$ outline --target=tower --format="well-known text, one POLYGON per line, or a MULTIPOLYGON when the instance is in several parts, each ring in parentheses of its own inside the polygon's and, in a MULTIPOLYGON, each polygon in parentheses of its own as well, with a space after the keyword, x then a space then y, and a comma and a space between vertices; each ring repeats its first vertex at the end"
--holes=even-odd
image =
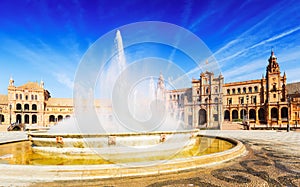
POLYGON ((268 118, 267 123, 271 125, 278 125, 285 124, 287 123, 288 113, 288 106, 286 100, 286 77, 285 73, 281 78, 280 72, 280 68, 273 50, 272 49, 271 54, 271 55, 268 60, 268 65, 266 71, 266 101, 265 105, 266 107, 266 111, 268 115, 267 120, 268 118))
POLYGON ((283 98, 281 92, 283 84, 285 84, 285 82, 281 82, 280 69, 278 62, 273 50, 271 51, 271 55, 268 60, 269 63, 266 70, 266 77, 267 85, 266 83, 267 95, 267 103, 273 103, 278 102, 283 98))

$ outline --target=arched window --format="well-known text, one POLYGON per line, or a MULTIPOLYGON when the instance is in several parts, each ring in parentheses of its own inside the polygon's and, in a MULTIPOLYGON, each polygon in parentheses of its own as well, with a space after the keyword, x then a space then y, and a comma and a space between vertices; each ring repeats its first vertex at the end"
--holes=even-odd
POLYGON ((259 112, 258 115, 260 116, 258 116, 260 121, 263 122, 265 122, 265 110, 262 108, 260 108, 258 112, 259 112))
POLYGON ((229 110, 225 110, 224 115, 224 120, 228 120, 229 122, 230 118, 230 114, 229 110))
POLYGON ((24 106, 24 110, 29 110, 29 104, 25 104, 24 106))
POLYGON ((35 95, 35 100, 37 100, 37 95, 35 95))
POLYGON ((287 107, 283 107, 282 109, 281 107, 281 115, 282 121, 287 121, 288 117, 288 108, 287 107))
POLYGON ((230 89, 227 89, 227 94, 230 95, 230 89))
POLYGON ((16 119, 17 124, 18 123, 22 123, 22 118, 21 114, 17 114, 16 119))
POLYGON ((20 100, 22 100, 22 94, 20 94, 20 100))
POLYGON ((258 87, 256 85, 254 88, 255 93, 256 92, 258 92, 258 87))
POLYGON ((272 108, 271 111, 271 117, 272 121, 277 121, 278 119, 278 109, 276 108, 272 108))
POLYGON ((18 94, 15 94, 16 100, 18 99, 18 94))
POLYGON ((34 100, 34 95, 31 95, 31 100, 34 100))
POLYGON ((232 94, 235 94, 236 90, 234 89, 232 89, 232 94))
POLYGON ((21 110, 22 108, 22 106, 19 102, 16 106, 16 110, 21 110))
POLYGON ((49 122, 55 122, 55 116, 54 115, 50 115, 49 118, 49 122))
POLYGON ((251 92, 252 94, 252 87, 250 87, 248 89, 250 94, 251 92))
POLYGON ((207 115, 206 110, 202 109, 200 109, 198 114, 199 116, 199 122, 198 120, 199 125, 205 125, 203 124, 207 123, 207 115))
POLYGON ((35 104, 32 105, 32 110, 37 110, 37 105, 35 104))
POLYGON ((249 120, 256 120, 256 111, 254 109, 250 109, 249 114, 249 120))
POLYGON ((27 113, 25 116, 24 122, 25 120, 25 124, 29 124, 29 115, 27 113))
POLYGON ((28 100, 28 95, 26 95, 25 98, 25 100, 28 100))
POLYGON ((232 117, 233 121, 234 119, 238 119, 238 111, 237 110, 233 110, 232 113, 232 117))
POLYGON ((36 124, 37 122, 37 115, 32 115, 32 124, 36 124))
POLYGON ((243 88, 243 93, 246 93, 246 87, 243 88))
POLYGON ((218 98, 215 98, 214 101, 216 103, 218 103, 218 98))
POLYGON ((206 94, 210 93, 209 92, 209 88, 206 88, 206 94))
POLYGON ((236 89, 238 90, 238 94, 242 93, 241 92, 241 88, 236 89))
POLYGON ((58 116, 58 121, 61 121, 63 118, 63 116, 61 115, 58 116))

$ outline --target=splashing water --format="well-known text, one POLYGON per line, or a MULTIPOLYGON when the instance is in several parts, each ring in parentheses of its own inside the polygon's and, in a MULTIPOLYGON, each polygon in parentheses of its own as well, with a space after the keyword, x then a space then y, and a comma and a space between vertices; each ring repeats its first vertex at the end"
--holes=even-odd
MULTIPOLYGON (((123 132, 131 132, 132 130, 125 125, 120 123, 117 118, 112 112, 112 98, 114 87, 117 82, 120 75, 125 71, 128 66, 125 55, 122 36, 120 30, 117 30, 115 36, 113 54, 115 54, 110 61, 100 76, 98 80, 100 93, 101 98, 106 98, 111 101, 106 102, 106 106, 102 106, 102 101, 100 98, 100 106, 88 106, 89 111, 86 113, 92 113, 92 110, 96 110, 98 120, 101 121, 101 125, 106 132, 114 133, 123 132)), ((129 95, 118 95, 118 100, 122 97, 128 97, 128 109, 131 115, 134 120, 144 122, 150 119, 154 115, 151 106, 157 99, 166 103, 165 96, 165 81, 161 73, 157 80, 157 87, 155 86, 155 82, 153 76, 145 80, 138 83, 142 84, 134 88, 129 95)), ((51 133, 56 133, 60 132, 67 133, 83 133, 82 129, 88 129, 83 132, 94 133, 99 133, 96 128, 93 127, 93 121, 89 121, 84 125, 91 127, 89 132, 89 128, 77 127, 81 124, 76 123, 76 117, 75 116, 58 123, 47 132, 51 133)), ((171 126, 176 127, 178 126, 178 121, 168 116, 166 116, 163 123, 159 128, 153 130, 163 131, 172 129, 171 126)), ((122 86, 126 88, 127 78, 132 78, 132 75, 122 75, 121 83, 117 84, 117 89, 122 90, 122 86)), ((90 100, 94 98, 93 93, 89 93, 88 102, 91 104, 96 102, 90 100)), ((153 128, 147 127, 148 130, 153 128)))

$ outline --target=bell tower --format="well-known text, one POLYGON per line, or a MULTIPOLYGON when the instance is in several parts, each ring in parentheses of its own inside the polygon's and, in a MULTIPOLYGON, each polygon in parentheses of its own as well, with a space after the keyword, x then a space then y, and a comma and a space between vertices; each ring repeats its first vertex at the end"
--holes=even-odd
POLYGON ((266 70, 266 77, 267 83, 266 87, 267 91, 267 102, 270 103, 270 102, 273 103, 281 101, 282 97, 283 98, 281 93, 283 87, 285 83, 281 81, 280 70, 280 68, 273 50, 271 51, 271 55, 268 60, 269 63, 266 70))
POLYGON ((270 125, 283 125, 287 124, 288 120, 288 104, 286 101, 286 77, 285 72, 283 76, 280 75, 280 68, 273 50, 272 49, 271 54, 271 55, 268 60, 268 65, 266 71, 266 111, 268 116, 267 119, 267 124, 270 125))

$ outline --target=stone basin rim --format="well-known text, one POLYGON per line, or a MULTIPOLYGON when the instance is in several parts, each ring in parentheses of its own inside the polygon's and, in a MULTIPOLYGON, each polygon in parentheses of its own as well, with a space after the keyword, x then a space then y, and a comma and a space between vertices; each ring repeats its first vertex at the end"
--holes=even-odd
MULTIPOLYGON (((233 144, 234 146, 233 148, 223 151, 204 155, 187 157, 185 158, 179 158, 168 160, 167 162, 163 162, 162 165, 167 164, 181 162, 196 160, 203 158, 218 156, 226 154, 229 154, 238 151, 242 149, 242 153, 245 153, 245 146, 239 141, 235 139, 231 138, 224 137, 218 136, 203 135, 199 135, 197 136, 204 137, 214 138, 227 141, 233 144)), ((8 164, 0 164, 0 168, 2 168, 2 166, 9 166, 19 168, 25 168, 23 167, 32 168, 43 168, 56 169, 54 170, 60 169, 65 170, 69 167, 72 171, 73 170, 77 168, 79 169, 83 166, 85 166, 92 169, 101 168, 111 168, 118 167, 118 169, 120 165, 125 165, 123 164, 105 164, 85 165, 28 165, 8 164)), ((130 168, 141 167, 137 165, 132 165, 130 168)), ((155 162, 157 161, 147 161, 142 163, 148 163, 155 162)), ((210 164, 215 162, 211 162, 204 165, 210 164)))
MULTIPOLYGON (((174 159, 164 162, 160 162, 160 164, 146 166, 130 165, 130 167, 123 167, 119 164, 86 165, 18 165, 0 164, 0 168, 3 172, 0 178, 0 180, 16 180, 15 175, 11 175, 12 173, 19 175, 18 181, 22 182, 21 179, 27 183, 59 181, 84 180, 107 179, 111 179, 123 177, 140 177, 148 175, 156 175, 170 173, 174 173, 180 171, 186 171, 194 169, 206 167, 228 161, 246 154, 247 151, 243 143, 235 139, 225 137, 204 135, 199 135, 197 136, 215 138, 227 141, 234 144, 234 147, 225 151, 205 155, 174 159), (37 173, 33 176, 29 171, 37 173)), ((153 160, 148 163, 154 162, 153 160)))
POLYGON ((105 137, 110 136, 137 136, 150 135, 171 134, 190 133, 198 133, 201 131, 198 129, 192 129, 190 130, 171 131, 160 131, 142 132, 132 132, 106 133, 61 133, 35 132, 30 132, 29 131, 28 136, 37 137, 37 136, 48 137, 54 137, 58 136, 74 138, 94 137, 98 137, 101 136, 105 137))

